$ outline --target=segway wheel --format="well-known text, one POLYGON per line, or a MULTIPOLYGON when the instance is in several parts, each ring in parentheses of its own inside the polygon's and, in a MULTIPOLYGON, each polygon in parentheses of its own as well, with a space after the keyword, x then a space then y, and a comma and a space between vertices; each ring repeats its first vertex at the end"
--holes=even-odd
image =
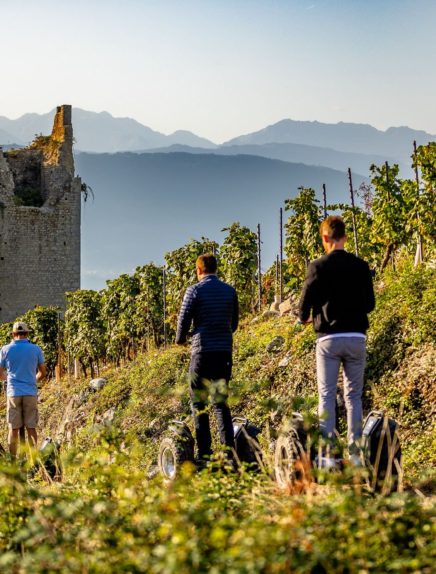
POLYGON ((304 449, 298 437, 297 431, 292 430, 285 434, 281 434, 278 438, 275 445, 274 460, 274 474, 276 482, 281 489, 289 489, 296 494, 304 491, 309 483, 312 482, 311 475, 311 465, 309 456, 304 449))
POLYGON ((194 455, 192 446, 182 437, 174 437, 170 436, 165 438, 161 441, 158 458, 158 466, 161 473, 167 480, 174 480, 179 473, 183 462, 194 462, 194 455))

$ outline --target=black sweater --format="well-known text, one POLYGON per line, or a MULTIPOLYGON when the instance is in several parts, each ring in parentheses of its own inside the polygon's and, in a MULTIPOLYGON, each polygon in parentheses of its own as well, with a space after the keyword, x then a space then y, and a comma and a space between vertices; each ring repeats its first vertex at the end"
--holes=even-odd
POLYGON ((367 315, 375 306, 375 302, 371 272, 367 263, 354 255, 343 250, 335 250, 309 264, 299 306, 299 319, 304 322, 308 320, 311 312, 315 331, 321 336, 327 334, 353 332, 365 333, 369 325, 367 315))

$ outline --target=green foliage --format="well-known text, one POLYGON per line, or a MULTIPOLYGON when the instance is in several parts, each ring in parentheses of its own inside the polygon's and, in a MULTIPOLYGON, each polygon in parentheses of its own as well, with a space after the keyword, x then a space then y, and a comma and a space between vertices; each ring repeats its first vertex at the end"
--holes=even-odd
POLYGON ((137 315, 137 298, 140 292, 139 279, 136 275, 132 276, 124 274, 117 278, 107 282, 107 288, 101 291, 101 313, 105 326, 105 332, 107 344, 106 349, 106 353, 109 359, 118 363, 123 356, 129 358, 138 334, 138 326, 136 321, 137 315))
POLYGON ((83 454, 71 455, 66 463, 67 477, 74 478, 76 484, 48 488, 26 484, 18 473, 2 469, 0 476, 0 529, 5 535, 0 538, 0 568, 5 571, 42 573, 47 572, 154 572, 163 574, 201 572, 265 573, 350 572, 372 572, 430 573, 433 567, 435 548, 432 509, 413 493, 387 498, 368 498, 354 488, 316 496, 278 496, 267 478, 244 473, 236 477, 204 472, 196 476, 186 467, 185 476, 174 484, 165 487, 159 480, 148 481, 135 463, 141 454, 134 445, 127 449, 123 444, 123 437, 112 428, 96 436, 100 445, 83 454))
POLYGON ((218 257, 218 244, 206 238, 202 237, 200 241, 193 239, 185 245, 165 255, 165 259, 167 267, 167 317, 168 325, 174 330, 177 324, 177 319, 183 297, 186 289, 197 281, 195 262, 199 255, 206 253, 214 253, 218 257))
POLYGON ((141 338, 148 341, 152 340, 156 346, 163 342, 163 268, 152 263, 136 268, 135 276, 139 283, 139 295, 137 296, 136 307, 135 321, 137 332, 141 338))
POLYGON ((381 242, 384 246, 385 252, 381 268, 385 267, 390 257, 399 246, 406 243, 410 238, 408 228, 408 222, 411 207, 409 194, 404 193, 404 189, 403 182, 398 178, 399 166, 395 163, 392 167, 385 164, 379 168, 375 165, 371 165, 372 181, 375 191, 372 206, 372 216, 373 220, 372 231, 372 238, 381 242))
POLYGON ((67 310, 65 316, 65 338, 66 350, 73 357, 79 360, 85 372, 88 366, 90 367, 92 376, 94 373, 94 367, 105 354, 105 331, 102 313, 102 305, 100 293, 90 290, 80 290, 73 292, 66 293, 67 303, 67 310))
POLYGON ((238 293, 240 309, 242 316, 252 310, 252 305, 256 298, 257 247, 257 235, 247 227, 241 225, 237 222, 222 230, 228 232, 220 249, 221 268, 223 279, 228 283, 235 287, 238 293))
POLYGON ((29 338, 32 342, 38 344, 43 350, 45 362, 47 366, 48 376, 52 376, 54 372, 54 368, 58 360, 58 355, 61 350, 62 330, 63 322, 60 316, 60 310, 55 307, 46 307, 38 306, 27 312, 16 320, 26 322, 31 330, 29 338))
POLYGON ((322 218, 323 212, 316 197, 315 191, 311 188, 300 187, 297 196, 293 199, 289 199, 285 201, 285 210, 291 210, 292 212, 285 224, 286 237, 285 242, 286 263, 287 267, 286 272, 289 278, 287 283, 290 288, 298 288, 304 279, 308 263, 322 253, 322 246, 319 234, 319 228, 322 218))
POLYGON ((13 324, 12 322, 8 323, 4 323, 0 325, 0 347, 5 345, 11 342, 12 338, 12 334, 11 336, 13 324))

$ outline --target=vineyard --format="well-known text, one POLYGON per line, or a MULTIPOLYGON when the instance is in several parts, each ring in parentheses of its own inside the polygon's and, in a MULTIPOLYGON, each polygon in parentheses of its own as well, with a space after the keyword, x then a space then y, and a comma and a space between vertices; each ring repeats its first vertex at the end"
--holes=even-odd
MULTIPOLYGON (((280 257, 262 274, 259 268, 259 234, 237 223, 229 225, 222 245, 203 237, 165 255, 165 266, 150 263, 108 282, 101 292, 83 290, 67 294, 67 311, 63 317, 56 308, 34 308, 21 318, 32 326, 32 340, 43 348, 51 378, 41 389, 40 424, 43 433, 60 439, 63 471, 63 482, 47 481, 42 471, 29 478, 25 463, 16 466, 0 459, 0 572, 20 572, 289 573, 360 573, 373 572, 432 573, 436 556, 434 510, 435 451, 436 293, 436 143, 418 147, 413 159, 417 178, 400 180, 398 166, 371 166, 371 183, 356 190, 354 207, 319 202, 313 189, 303 187, 285 205, 283 266, 280 257), (312 417, 317 400, 313 332, 295 323, 294 317, 263 313, 283 288, 284 298, 298 298, 308 262, 322 253, 318 227, 326 213, 342 213, 349 231, 348 250, 358 251, 374 271, 377 305, 370 318, 364 407, 384 410, 400 423, 405 478, 401 491, 385 498, 367 491, 359 471, 327 475, 315 485, 309 483, 302 494, 280 491, 271 479, 268 460, 265 471, 254 474, 243 468, 236 475, 205 470, 198 474, 187 464, 183 476, 169 485, 153 472, 159 442, 170 420, 190 417, 186 378, 189 352, 171 345, 184 290, 195 281, 195 258, 205 251, 217 254, 220 277, 236 287, 241 301, 242 324, 236 335, 231 405, 233 414, 247 416, 261 427, 264 450, 294 409, 312 417), (104 376, 107 382, 100 390, 89 389, 89 377, 104 376), (270 343, 280 336, 280 343, 272 350, 270 343)), ((0 326, 0 344, 9 341, 11 324, 0 326)))

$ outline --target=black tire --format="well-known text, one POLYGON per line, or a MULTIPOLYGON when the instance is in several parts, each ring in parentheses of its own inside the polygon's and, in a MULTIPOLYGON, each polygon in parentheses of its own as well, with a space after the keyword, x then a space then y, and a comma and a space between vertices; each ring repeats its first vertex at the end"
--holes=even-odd
POLYGON ((261 446, 257 438, 261 430, 248 420, 241 417, 234 417, 233 422, 234 428, 237 427, 237 430, 235 434, 235 443, 236 453, 239 461, 248 465, 251 470, 259 470, 263 459, 261 446))
POLYGON ((283 489, 291 489, 295 492, 303 492, 309 483, 312 482, 310 458, 300 441, 298 434, 293 428, 288 433, 279 435, 275 445, 274 460, 274 477, 279 487, 283 489))
POLYGON ((402 454, 397 422, 380 411, 371 411, 365 421, 363 431, 363 448, 365 464, 369 471, 369 487, 372 491, 388 495, 393 492, 401 490, 402 486, 402 454))
POLYGON ((168 436, 163 438, 160 445, 158 457, 158 466, 161 473, 167 480, 174 480, 177 476, 183 463, 188 462, 194 462, 194 453, 192 445, 184 436, 168 436))

